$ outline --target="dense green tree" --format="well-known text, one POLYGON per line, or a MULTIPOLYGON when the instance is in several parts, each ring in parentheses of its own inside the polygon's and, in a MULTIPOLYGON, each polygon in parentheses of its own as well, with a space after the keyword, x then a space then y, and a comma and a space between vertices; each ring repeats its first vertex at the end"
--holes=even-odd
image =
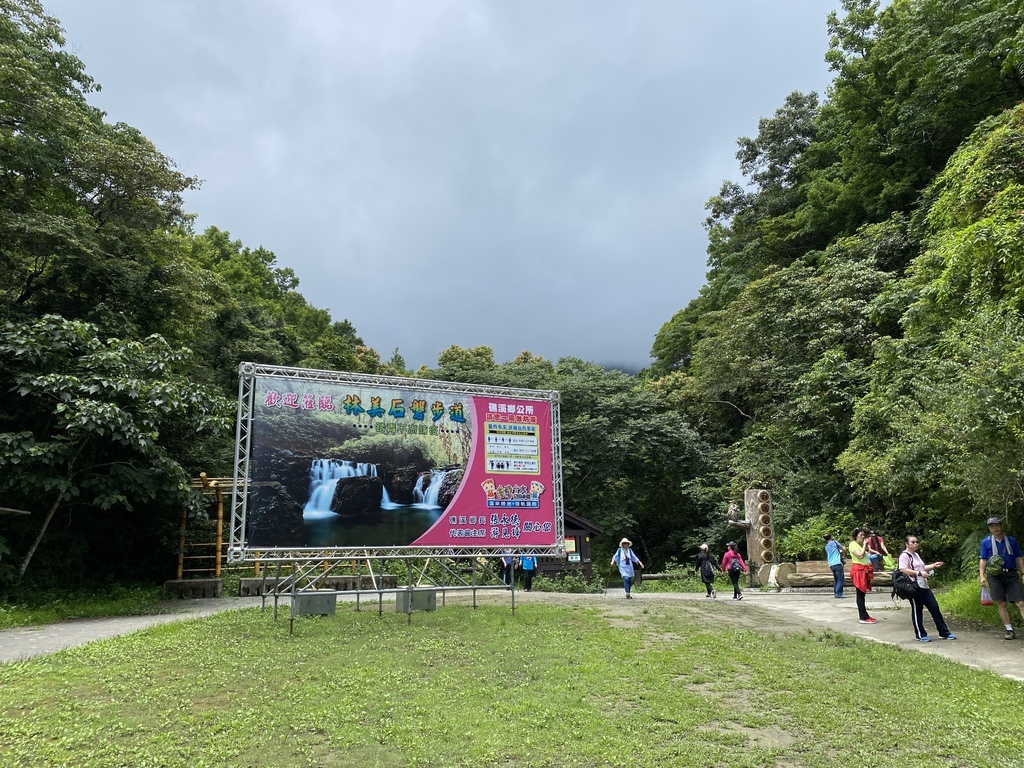
POLYGON ((303 361, 303 365, 311 368, 362 373, 377 373, 394 375, 398 372, 381 363, 379 355, 375 350, 365 345, 359 337, 355 335, 349 323, 335 323, 330 332, 323 334, 312 346, 303 361))
POLYGON ((133 552, 137 568, 159 552, 159 532, 177 520, 188 493, 188 479, 205 442, 228 429, 228 403, 208 389, 195 385, 188 374, 188 353, 173 348, 157 335, 142 340, 100 339, 95 326, 54 316, 47 316, 28 324, 8 322, 0 331, 0 385, 9 406, 0 411, 0 493, 12 504, 35 513, 15 530, 12 540, 21 561, 19 576, 24 574, 56 515, 62 512, 66 520, 61 538, 100 571, 111 564, 101 559, 131 560, 133 552), (115 511, 119 514, 90 514, 90 510, 115 511))
POLYGON ((391 357, 384 365, 391 371, 393 375, 400 376, 408 376, 412 374, 407 367, 405 359, 400 353, 398 348, 396 347, 393 352, 391 357))
POLYGON ((981 120, 1019 102, 1024 96, 1024 3, 1014 0, 984 0, 969 3, 944 0, 896 0, 879 13, 877 0, 843 0, 845 15, 831 14, 829 24, 833 40, 827 57, 836 74, 828 102, 821 110, 818 145, 812 149, 814 177, 809 186, 803 217, 825 233, 848 234, 866 221, 881 221, 896 211, 908 211, 955 150, 981 120))
POLYGON ((1024 216, 1024 104, 984 122, 951 160, 929 191, 918 218, 928 238, 926 251, 913 263, 907 283, 909 296, 915 297, 902 316, 903 334, 878 340, 869 391, 856 407, 855 433, 840 463, 857 486, 911 506, 935 528, 952 537, 977 524, 977 517, 1018 509, 1024 501, 1024 353, 1024 216))
POLYGON ((688 486, 709 470, 707 447, 679 414, 666 409, 657 394, 629 375, 571 358, 560 359, 547 386, 560 392, 565 500, 567 508, 604 526, 603 549, 610 550, 623 534, 637 541, 649 567, 660 568, 668 559, 675 559, 696 546, 698 538, 709 526, 713 509, 688 486))
POLYGON ((849 439, 849 423, 858 394, 864 391, 871 342, 878 333, 872 319, 872 300, 892 277, 874 266, 873 229, 833 245, 816 266, 798 262, 750 283, 728 309, 707 320, 715 331, 697 344, 690 369, 652 383, 668 403, 689 416, 703 436, 730 449, 722 455, 732 479, 729 494, 736 499, 744 488, 756 485, 776 488, 779 520, 797 519, 816 509, 823 500, 842 507, 851 504, 843 479, 832 466, 849 439))
POLYGON ((189 245, 191 258, 206 274, 205 288, 209 297, 201 321, 197 323, 193 345, 211 380, 230 393, 237 387, 237 366, 240 361, 252 361, 269 365, 294 366, 367 373, 384 372, 378 353, 365 344, 349 321, 332 321, 328 311, 312 307, 298 291, 299 281, 292 269, 279 266, 276 255, 263 247, 251 249, 216 227, 210 227, 201 235, 191 237, 189 245))
POLYGON ((106 123, 103 113, 87 102, 97 88, 80 60, 65 49, 62 29, 37 0, 0 0, 0 282, 0 394, 10 406, 0 412, 0 491, 8 504, 33 510, 31 518, 12 522, 7 547, 21 560, 23 572, 42 574, 58 562, 65 572, 77 571, 150 577, 159 571, 169 527, 179 520, 187 472, 228 470, 233 431, 221 416, 224 403, 208 384, 234 397, 239 362, 246 360, 283 365, 307 364, 358 371, 382 370, 378 354, 364 345, 349 322, 332 322, 329 312, 310 306, 298 291, 298 277, 265 248, 250 249, 214 227, 196 236, 181 195, 199 182, 184 175, 134 127, 106 123))
POLYGON ((133 127, 106 124, 100 111, 86 103, 86 95, 96 87, 78 59, 63 49, 63 37, 56 20, 45 15, 36 0, 1 0, 0 5, 0 270, 5 275, 0 288, 0 317, 19 320, 52 312, 92 321, 119 333, 176 332, 194 310, 192 295, 199 278, 184 259, 175 232, 189 221, 182 209, 181 192, 196 185, 196 180, 184 176, 133 127))
POLYGON ((1018 344, 1021 148, 1012 117, 993 117, 1024 99, 1024 3, 998 0, 965 3, 942 0, 896 0, 880 10, 877 1, 849 0, 828 20, 832 39, 827 59, 837 74, 824 103, 793 93, 772 118, 761 121, 756 139, 740 138, 738 158, 745 184, 727 182, 709 202, 709 278, 699 297, 668 321, 655 339, 650 385, 715 445, 719 473, 733 498, 752 483, 774 488, 780 520, 799 527, 849 514, 900 528, 909 523, 943 531, 942 524, 964 518, 959 510, 1017 504, 1016 424, 1011 417, 1017 402, 1014 345, 1018 344), (979 123, 1006 129, 982 131, 949 161, 979 123))
POLYGON ((737 158, 747 183, 743 186, 729 180, 723 184, 719 193, 707 202, 708 217, 705 222, 709 240, 707 282, 697 298, 663 325, 655 339, 651 354, 655 360, 650 373, 654 378, 689 366, 695 345, 701 338, 714 333, 706 321, 734 301, 748 281, 755 279, 774 267, 785 266, 814 246, 825 244, 809 238, 794 215, 805 196, 801 182, 805 175, 803 155, 815 138, 818 95, 793 92, 773 117, 760 120, 757 138, 739 138, 737 158))
POLYGON ((443 377, 453 380, 459 380, 459 376, 473 378, 493 370, 496 366, 493 351, 489 346, 482 345, 470 348, 463 348, 453 344, 441 352, 438 359, 438 366, 443 377))

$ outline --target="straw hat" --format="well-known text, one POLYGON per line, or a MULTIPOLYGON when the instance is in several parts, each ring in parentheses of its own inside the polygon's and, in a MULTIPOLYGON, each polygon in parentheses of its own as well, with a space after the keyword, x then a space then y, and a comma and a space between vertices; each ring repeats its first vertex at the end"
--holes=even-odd
POLYGON ((622 538, 620 542, 620 547, 623 546, 632 546, 632 542, 628 539, 626 538, 622 538))

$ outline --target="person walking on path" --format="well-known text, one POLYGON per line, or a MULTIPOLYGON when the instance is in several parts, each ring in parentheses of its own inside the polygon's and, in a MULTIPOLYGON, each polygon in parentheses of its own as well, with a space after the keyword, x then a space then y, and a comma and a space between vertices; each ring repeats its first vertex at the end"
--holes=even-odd
POLYGON ((717 593, 713 586, 717 564, 714 558, 710 555, 708 545, 705 543, 700 545, 699 552, 697 558, 697 572, 707 591, 706 597, 713 599, 717 597, 717 593))
POLYGON ((834 597, 837 599, 845 599, 844 591, 845 574, 842 556, 846 549, 839 544, 830 534, 826 533, 824 536, 827 561, 834 578, 834 597))
POLYGON ((1024 592, 1021 585, 1021 576, 1024 572, 1024 560, 1020 546, 1015 538, 1004 534, 1001 518, 992 517, 986 522, 991 535, 982 540, 980 549, 979 572, 980 585, 984 588, 987 579, 988 587, 1005 627, 1004 640, 1014 640, 1015 632, 1012 626, 1007 605, 1007 601, 1015 603, 1024 620, 1024 592))
POLYGON ((928 585, 927 578, 944 565, 942 561, 925 564, 918 551, 919 545, 918 536, 908 535, 905 539, 905 550, 899 555, 898 566, 902 572, 916 579, 917 591, 915 597, 910 598, 912 624, 916 639, 921 642, 930 642, 931 639, 923 625, 923 609, 927 608, 941 638, 947 640, 956 640, 956 635, 949 630, 942 615, 935 597, 928 585))
POLYGON ((644 568, 643 564, 631 549, 633 543, 625 537, 620 542, 619 548, 612 559, 611 564, 617 566, 620 574, 623 580, 623 585, 627 599, 632 599, 631 591, 631 587, 635 574, 634 565, 644 568))
POLYGON ((867 543, 869 554, 869 559, 872 565, 874 573, 882 570, 883 561, 885 556, 891 557, 891 556, 885 545, 884 538, 877 534, 875 530, 869 530, 868 534, 867 543))
POLYGON ((746 564, 737 549, 737 545, 734 541, 727 544, 727 550, 723 557, 721 565, 721 570, 727 572, 732 582, 734 592, 733 599, 738 601, 743 599, 742 593, 739 587, 739 578, 741 573, 747 573, 748 569, 746 564))
POLYGON ((851 570, 851 578, 856 591, 856 600, 860 624, 876 624, 876 620, 868 614, 866 607, 866 593, 871 591, 873 569, 869 559, 869 553, 865 538, 865 531, 859 527, 852 530, 852 539, 848 546, 852 561, 851 570))
POLYGON ((511 587, 513 582, 514 558, 509 550, 503 550, 501 559, 502 565, 502 580, 506 587, 511 587))
POLYGON ((532 590, 532 581, 537 569, 537 558, 531 554, 527 554, 520 558, 520 566, 523 572, 524 584, 524 591, 529 592, 532 590))

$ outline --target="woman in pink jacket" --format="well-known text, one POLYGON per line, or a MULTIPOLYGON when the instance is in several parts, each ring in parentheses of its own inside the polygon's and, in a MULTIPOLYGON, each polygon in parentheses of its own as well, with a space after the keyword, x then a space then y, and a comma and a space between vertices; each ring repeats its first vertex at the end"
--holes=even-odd
POLYGON ((742 600, 742 593, 739 587, 739 578, 741 573, 747 573, 749 569, 738 551, 736 542, 729 542, 721 564, 721 570, 728 573, 733 585, 734 593, 733 600, 742 600))

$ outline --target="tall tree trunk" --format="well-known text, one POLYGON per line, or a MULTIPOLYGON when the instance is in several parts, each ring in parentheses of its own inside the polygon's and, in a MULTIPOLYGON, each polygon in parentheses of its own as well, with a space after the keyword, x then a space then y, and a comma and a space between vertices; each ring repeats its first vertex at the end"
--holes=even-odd
POLYGON ((61 502, 64 494, 63 489, 58 495, 50 509, 35 540, 26 555, 19 568, 17 579, 20 580, 24 575, 31 560, 47 529, 50 522, 61 502))

